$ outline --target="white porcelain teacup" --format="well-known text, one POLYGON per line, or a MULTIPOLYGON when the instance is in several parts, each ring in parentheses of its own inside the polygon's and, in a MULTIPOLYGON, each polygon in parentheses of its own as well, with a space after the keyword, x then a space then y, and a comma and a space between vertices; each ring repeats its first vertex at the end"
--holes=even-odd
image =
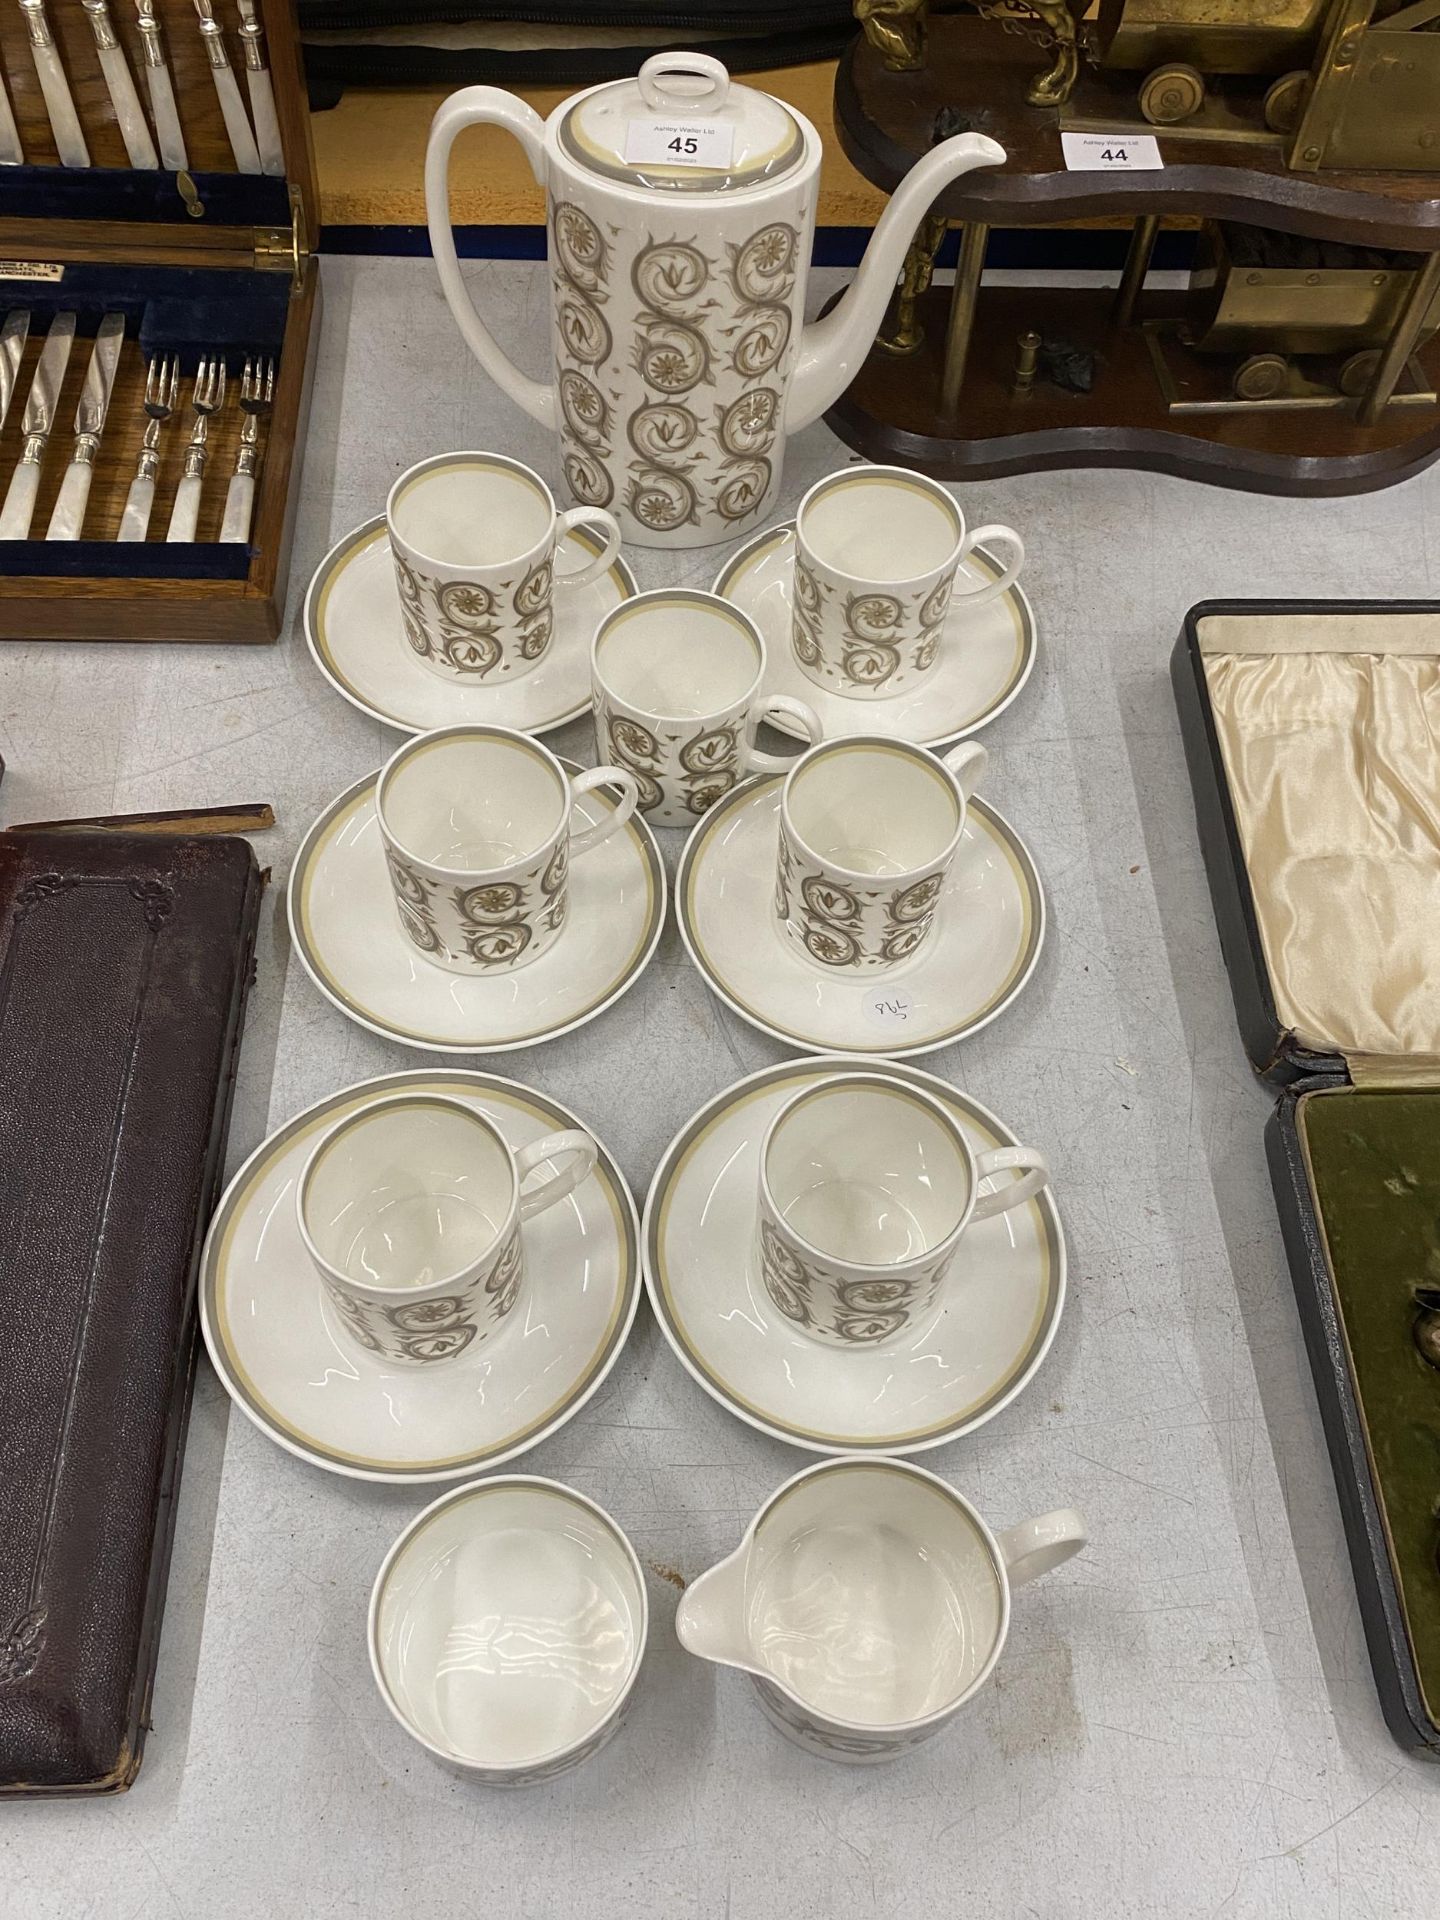
POLYGON ((644 1578, 632 1545, 611 1517, 580 1493, 551 1480, 511 1474, 447 1491, 401 1533, 379 1570, 369 1606, 368 1637, 371 1668, 386 1704, 401 1726, 436 1757, 479 1781, 497 1785, 532 1785, 566 1772, 597 1752, 618 1729, 638 1678, 647 1635, 648 1609, 644 1578))
POLYGON ((887 972, 911 958, 928 938, 963 831, 968 797, 987 764, 985 749, 967 741, 940 758, 920 747, 879 735, 860 735, 813 746, 792 765, 781 796, 775 911, 786 937, 812 962, 835 972, 887 972))
POLYGON ((376 787, 376 813, 402 930, 423 957, 453 972, 494 976, 527 965, 554 944, 567 917, 570 864, 609 838, 632 816, 640 791, 634 774, 619 767, 600 767, 571 778, 550 750, 525 734, 499 727, 457 726, 418 736, 403 744, 383 769, 376 787), (621 800, 606 817, 576 832, 571 822, 575 797, 603 786, 620 788, 621 800))
POLYGON ((886 1760, 938 1733, 990 1678, 1008 1635, 1012 1589, 1054 1569, 1086 1546, 1085 1522, 1077 1512, 1062 1508, 996 1534, 958 1492, 936 1476, 900 1460, 848 1455, 813 1466, 786 1482, 759 1511, 735 1552, 691 1582, 676 1611, 677 1636, 688 1652, 751 1674, 765 1712, 787 1738, 821 1757, 858 1764, 886 1760))
POLYGON ((613 562, 622 540, 616 519, 601 507, 582 507, 559 513, 546 483, 527 466, 499 454, 478 451, 447 453, 416 463, 396 480, 386 502, 386 520, 402 610, 403 638, 424 664, 443 677, 463 684, 493 684, 522 677, 536 666, 549 648, 554 629, 553 594, 596 580, 613 562), (556 546, 570 531, 590 533, 586 544, 599 543, 593 558, 576 568, 561 569, 556 546))
POLYGON ((364 1105, 324 1134, 306 1159, 295 1193, 301 1239, 347 1334, 363 1348, 390 1362, 428 1365, 455 1357, 494 1331, 513 1309, 524 1283, 523 1223, 563 1199, 587 1178, 597 1159, 596 1143, 582 1128, 557 1131, 513 1152, 493 1122, 464 1102, 447 1096, 404 1092, 364 1105), (531 1176, 552 1160, 563 1164, 534 1183, 531 1176))
POLYGON ((821 737, 822 726, 809 705, 784 695, 761 692, 767 660, 761 634, 745 613, 713 593, 689 589, 663 589, 632 596, 603 617, 594 637, 592 660, 596 738, 599 753, 630 770, 640 784, 639 806, 654 824, 688 827, 748 773, 787 771, 796 754, 776 755, 759 750, 755 739, 761 722, 782 713, 813 743, 821 737))
POLYGON ((1015 529, 996 523, 967 532, 963 512, 944 486, 902 467, 860 466, 822 478, 804 497, 797 512, 792 600, 792 646, 798 666, 815 684, 856 699, 885 698, 914 688, 936 666, 952 596, 967 608, 983 605, 1013 587, 1024 561, 1024 543, 1015 529), (1009 545, 1013 555, 999 579, 955 592, 958 568, 975 546, 988 541, 1009 545))
POLYGON ((761 1274, 770 1299, 792 1324, 814 1339, 843 1348, 874 1345, 916 1324, 931 1311, 969 1224, 1030 1201, 1048 1182, 1047 1162, 1037 1150, 1018 1145, 975 1154, 953 1114, 926 1091, 877 1071, 830 1074, 785 1102, 768 1126, 760 1148, 758 1246, 761 1274), (985 1195, 978 1184, 991 1174, 1014 1170, 1022 1176, 985 1195))

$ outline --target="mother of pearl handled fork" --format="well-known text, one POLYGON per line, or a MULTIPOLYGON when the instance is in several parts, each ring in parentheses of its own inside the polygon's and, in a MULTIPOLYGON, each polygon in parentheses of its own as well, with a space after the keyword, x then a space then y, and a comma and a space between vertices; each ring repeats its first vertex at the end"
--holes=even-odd
POLYGON ((240 406, 245 416, 235 470, 228 487, 220 537, 222 542, 244 542, 248 536, 252 513, 258 457, 258 434, 260 417, 269 410, 273 400, 274 360, 269 358, 252 361, 247 357, 243 371, 240 406))
POLYGON ((114 313, 104 316, 98 330, 75 419, 76 440, 72 458, 64 476, 47 531, 49 540, 77 540, 81 534, 93 473, 93 464, 104 426, 126 324, 124 314, 114 313))
POLYGON ((159 464, 159 438, 161 426, 175 411, 179 384, 179 355, 174 353, 168 359, 155 355, 149 362, 143 406, 148 417, 135 476, 130 484, 117 540, 126 543, 142 541, 146 538, 154 500, 155 480, 159 464))
POLYGON ((204 472, 208 457, 207 434, 208 417, 223 406, 226 376, 223 357, 201 358, 196 374, 191 401, 194 417, 190 442, 186 449, 183 476, 178 487, 167 532, 167 543, 189 543, 196 539, 204 472))

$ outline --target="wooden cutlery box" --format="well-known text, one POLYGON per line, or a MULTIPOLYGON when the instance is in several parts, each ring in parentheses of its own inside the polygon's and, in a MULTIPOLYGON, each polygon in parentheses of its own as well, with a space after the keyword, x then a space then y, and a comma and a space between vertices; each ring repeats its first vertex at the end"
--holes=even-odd
POLYGON ((1301 1322, 1333 1468, 1380 1703, 1393 1737, 1407 1750, 1440 1759, 1440 603, 1290 602, 1205 602, 1190 611, 1172 658, 1172 674, 1210 889, 1244 1045, 1258 1074, 1281 1092, 1266 1129, 1266 1150, 1301 1322))
MULTIPOLYGON (((15 0, 0 0, 0 57, 24 162, 0 167, 0 315, 28 309, 31 322, 0 440, 0 497, 25 447, 25 406, 50 320, 59 311, 76 313, 76 334, 44 459, 30 538, 0 540, 0 639, 272 642, 280 633, 319 316, 315 168, 293 0, 258 0, 285 169, 284 177, 238 171, 193 0, 153 0, 189 163, 185 171, 132 169, 82 0, 47 0, 45 9, 92 165, 62 167, 23 12, 15 0), (113 311, 125 315, 125 333, 79 541, 44 538, 74 444, 76 411, 99 322, 113 311), (146 539, 128 544, 116 540, 142 444, 146 371, 151 355, 180 355, 179 403, 161 432, 154 504, 146 539), (171 544, 165 537, 190 438, 192 385, 200 357, 219 353, 227 360, 227 400, 209 423, 209 452, 195 541, 171 544), (221 522, 245 418, 238 405, 244 363, 249 358, 274 360, 273 404, 259 422, 259 465, 248 541, 220 541, 221 522)), ((110 0, 109 16, 153 132, 135 0, 110 0)), ((241 98, 249 106, 237 0, 213 0, 241 98)))

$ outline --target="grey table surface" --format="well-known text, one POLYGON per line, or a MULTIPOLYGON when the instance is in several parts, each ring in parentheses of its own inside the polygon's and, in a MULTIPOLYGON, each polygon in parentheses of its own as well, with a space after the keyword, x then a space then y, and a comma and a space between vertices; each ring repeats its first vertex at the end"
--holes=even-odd
MULTIPOLYGON (((690 1660, 674 1642, 674 1585, 652 1573, 648 1669, 626 1728, 597 1761, 550 1786, 507 1795, 459 1781, 410 1743, 374 1693, 363 1640, 367 1594, 385 1548, 426 1495, 332 1478, 289 1457, 230 1407, 207 1362, 197 1386, 147 1759, 134 1789, 118 1801, 9 1803, 0 1812, 0 1913, 6 1918, 360 1915, 827 1920, 851 1914, 1390 1916, 1434 1913, 1440 1879, 1440 1773, 1393 1747, 1379 1714, 1261 1149, 1270 1096, 1252 1080, 1237 1035, 1204 880, 1166 668, 1184 609, 1212 594, 1410 596, 1440 593, 1440 474, 1350 501, 1268 500, 1131 472, 1076 472, 959 488, 971 519, 1007 519, 1023 530, 1043 652, 1027 691, 985 735, 995 760, 987 788, 1030 842, 1049 892, 1050 934, 1036 977, 1013 1009, 972 1042, 923 1063, 980 1097, 1051 1157, 1072 1260, 1069 1306, 1052 1353, 1026 1394, 982 1431, 925 1457, 1002 1526, 1060 1503, 1085 1511, 1093 1541, 1071 1565, 1021 1594, 997 1677, 946 1734, 886 1769, 842 1769, 803 1755, 768 1728, 743 1677, 690 1660)), ((325 261, 326 309, 286 633, 276 649, 15 645, 0 653, 1 818, 270 799, 279 825, 256 844, 272 871, 230 1145, 233 1166, 273 1127, 331 1089, 423 1059, 362 1031, 320 998, 289 949, 283 902, 289 859, 315 813, 396 744, 324 685, 298 629, 304 583, 331 541, 382 507, 390 481, 419 456, 458 445, 499 447, 555 477, 555 448, 488 386, 449 321, 428 260, 325 261)), ((648 1562, 694 1576, 731 1548, 760 1501, 807 1458, 742 1426, 683 1373, 644 1307, 618 1368, 584 1413, 522 1463, 575 1485, 612 1511, 648 1562)), ((495 1064, 573 1105, 616 1151, 638 1197, 672 1133, 704 1099, 785 1052, 720 1008, 687 962, 671 921, 656 959, 630 996, 583 1031, 495 1064)), ((500 331, 533 366, 548 321, 541 267, 477 262, 467 271, 500 331)), ((786 503, 849 455, 820 425, 790 442, 786 503)), ((723 551, 630 555, 643 585, 710 582, 723 551)), ((594 759, 588 726, 558 735, 559 750, 594 759)))

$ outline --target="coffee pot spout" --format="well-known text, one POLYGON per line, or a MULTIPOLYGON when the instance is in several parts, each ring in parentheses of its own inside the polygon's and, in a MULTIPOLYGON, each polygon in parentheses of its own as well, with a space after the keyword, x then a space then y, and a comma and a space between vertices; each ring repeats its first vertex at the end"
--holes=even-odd
POLYGON ((932 202, 954 179, 976 168, 1004 164, 1007 152, 991 137, 968 131, 941 142, 916 164, 897 188, 875 228, 853 283, 838 304, 824 317, 804 328, 789 389, 784 424, 787 432, 795 432, 816 420, 851 383, 867 356, 881 324, 911 239, 932 202))
POLYGON ((684 1649, 696 1657, 751 1672, 758 1672, 747 1631, 744 1602, 747 1547, 743 1547, 692 1582, 680 1601, 676 1616, 676 1634, 684 1649))

